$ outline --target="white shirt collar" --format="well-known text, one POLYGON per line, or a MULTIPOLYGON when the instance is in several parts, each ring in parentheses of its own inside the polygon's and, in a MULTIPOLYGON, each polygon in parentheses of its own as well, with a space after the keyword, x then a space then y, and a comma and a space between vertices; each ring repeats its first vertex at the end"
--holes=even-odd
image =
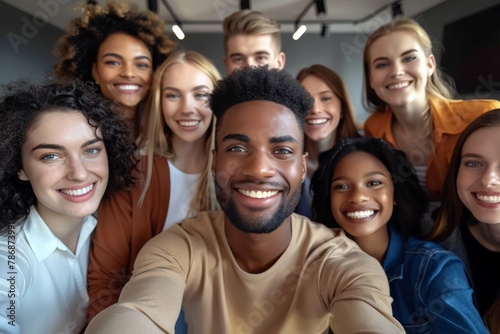
MULTIPOLYGON (((60 250, 71 252, 61 240, 55 236, 45 223, 36 210, 34 206, 31 206, 29 215, 23 225, 23 231, 30 246, 38 261, 42 262, 57 249, 62 249, 60 250)), ((80 250, 91 235, 98 221, 91 215, 84 218, 81 230, 79 236, 75 255, 78 256, 80 250)))

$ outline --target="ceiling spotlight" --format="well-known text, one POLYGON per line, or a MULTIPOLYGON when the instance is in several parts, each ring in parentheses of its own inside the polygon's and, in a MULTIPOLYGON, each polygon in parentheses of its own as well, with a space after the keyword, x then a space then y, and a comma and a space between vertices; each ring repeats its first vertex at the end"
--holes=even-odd
POLYGON ((240 0, 240 10, 249 9, 251 9, 250 2, 250 0, 240 0))
POLYGON ((292 37, 294 40, 298 40, 305 32, 307 29, 307 27, 305 25, 301 25, 294 33, 292 37))
POLYGON ((398 17, 399 16, 404 16, 404 14, 401 3, 401 0, 398 0, 391 3, 391 14, 393 19, 398 17))
POLYGON ((185 35, 180 26, 180 25, 175 24, 172 28, 172 30, 176 36, 179 40, 183 40, 185 37, 185 35))
POLYGON ((315 0, 316 7, 316 11, 317 17, 322 17, 326 16, 326 9, 325 0, 315 0))

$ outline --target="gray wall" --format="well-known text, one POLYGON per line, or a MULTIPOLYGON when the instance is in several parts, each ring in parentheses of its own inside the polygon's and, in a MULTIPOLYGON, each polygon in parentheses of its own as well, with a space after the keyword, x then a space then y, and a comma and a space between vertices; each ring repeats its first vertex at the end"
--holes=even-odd
MULTIPOLYGON (((37 21, 31 16, 0 1, 0 83, 4 83, 20 77, 37 79, 50 74, 56 61, 52 54, 53 47, 58 38, 63 35, 63 31, 41 21, 37 21), (13 38, 20 44, 12 43, 13 38)), ((302 68, 317 63, 330 67, 343 78, 350 93, 356 110, 356 118, 358 123, 362 123, 368 115, 362 105, 362 48, 368 32, 362 32, 351 34, 337 34, 331 33, 328 38, 322 38, 317 34, 307 34, 297 41, 292 40, 291 34, 284 34, 282 38, 282 47, 287 57, 285 69, 294 76, 302 68)), ((449 0, 416 17, 431 36, 436 46, 435 50, 438 63, 442 52, 440 46, 444 25, 458 19, 472 14, 500 3, 500 0, 449 0)), ((212 60, 224 76, 222 35, 213 33, 205 34, 190 34, 178 44, 184 49, 198 51, 212 60)))
POLYGON ((0 83, 5 83, 19 78, 34 79, 40 79, 52 73, 53 66, 55 65, 56 59, 52 54, 52 49, 58 38, 64 34, 63 31, 45 22, 42 16, 36 18, 3 2, 0 2, 0 83))

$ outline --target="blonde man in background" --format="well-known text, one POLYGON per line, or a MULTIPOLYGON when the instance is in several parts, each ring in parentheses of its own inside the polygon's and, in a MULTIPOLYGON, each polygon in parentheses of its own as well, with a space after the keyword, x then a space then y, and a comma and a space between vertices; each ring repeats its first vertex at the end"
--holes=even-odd
POLYGON ((224 62, 227 74, 238 68, 246 65, 259 66, 268 64, 272 67, 283 69, 285 64, 286 58, 285 53, 281 51, 281 32, 279 23, 265 16, 260 12, 249 10, 240 10, 225 18, 223 22, 224 40, 224 45, 225 53, 224 62))

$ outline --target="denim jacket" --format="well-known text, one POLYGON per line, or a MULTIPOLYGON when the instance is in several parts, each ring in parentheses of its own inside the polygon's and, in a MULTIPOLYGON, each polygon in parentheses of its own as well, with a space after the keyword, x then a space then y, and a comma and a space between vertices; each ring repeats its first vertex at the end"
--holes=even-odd
POLYGON ((385 258, 382 264, 388 278, 391 296, 394 300, 392 306, 394 316, 403 326, 407 333, 468 333, 488 333, 473 302, 473 291, 466 276, 463 262, 455 255, 438 244, 433 242, 420 240, 409 236, 406 241, 401 234, 389 225, 389 233, 390 239, 385 258))

